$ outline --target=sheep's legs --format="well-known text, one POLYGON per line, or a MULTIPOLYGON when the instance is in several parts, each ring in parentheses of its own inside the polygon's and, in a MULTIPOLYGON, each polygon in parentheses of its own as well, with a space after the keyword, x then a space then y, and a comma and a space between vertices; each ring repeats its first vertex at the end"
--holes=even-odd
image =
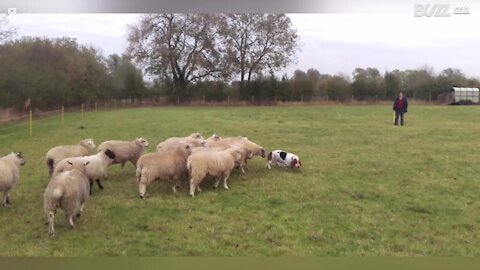
POLYGON ((6 205, 10 203, 9 197, 9 193, 8 191, 4 191, 3 198, 3 207, 7 207, 8 206, 6 205))
POLYGON ((223 180, 224 188, 228 190, 229 189, 227 183, 227 179, 229 178, 229 174, 227 174, 223 180))
POLYGON ((196 183, 195 185, 194 181, 191 180, 190 183, 190 196, 193 197, 194 197, 196 188, 196 183))
POLYGON ((92 195, 93 183, 94 185, 93 181, 94 180, 89 179, 89 194, 92 195))
POLYGON ((68 222, 71 228, 74 228, 73 217, 74 216, 69 216, 68 218, 68 222))
POLYGON ((100 180, 101 179, 96 179, 96 182, 98 186, 100 189, 101 190, 103 191, 104 189, 105 188, 101 185, 100 180))
POLYGON ((139 196, 142 200, 144 198, 146 191, 146 184, 145 184, 141 182, 139 184, 139 196))
POLYGON ((80 210, 77 214, 76 217, 79 218, 80 218, 80 217, 84 210, 84 204, 81 204, 80 210))
POLYGON ((130 161, 135 168, 137 168, 137 165, 138 159, 134 160, 132 160, 130 161))
POLYGON ((48 227, 49 236, 50 238, 54 237, 54 214, 53 212, 49 212, 48 215, 48 223, 49 229, 48 227))
POLYGON ((216 180, 213 186, 213 188, 217 188, 220 182, 221 178, 222 177, 218 177, 217 179, 216 177, 216 180))
POLYGON ((240 168, 243 174, 245 175, 246 173, 244 169, 242 164, 240 162, 240 168))

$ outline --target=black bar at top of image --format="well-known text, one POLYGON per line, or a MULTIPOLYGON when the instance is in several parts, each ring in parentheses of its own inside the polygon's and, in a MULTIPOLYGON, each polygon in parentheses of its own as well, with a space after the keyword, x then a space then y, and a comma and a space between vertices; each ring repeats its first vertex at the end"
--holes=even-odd
POLYGON ((412 12, 415 0, 385 0, 381 1, 369 0, 74 0, 0 0, 0 13, 7 13, 9 8, 15 8, 18 13, 356 13, 366 13, 385 12, 389 13, 404 12, 412 12))

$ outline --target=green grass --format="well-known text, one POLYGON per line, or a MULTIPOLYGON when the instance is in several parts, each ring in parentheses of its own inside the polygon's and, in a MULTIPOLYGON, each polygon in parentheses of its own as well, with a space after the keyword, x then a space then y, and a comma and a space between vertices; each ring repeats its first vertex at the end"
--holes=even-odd
POLYGON ((64 127, 60 127, 60 117, 52 117, 34 122, 33 137, 29 137, 25 125, 0 132, 0 154, 4 155, 12 151, 24 151, 27 163, 21 172, 21 181, 11 195, 12 203, 8 209, 0 209, 0 256, 182 255, 223 256, 239 255, 258 256, 308 255, 347 256, 476 256, 480 254, 480 220, 478 148, 480 107, 412 106, 406 117, 406 127, 393 128, 391 107, 387 106, 295 106, 289 107, 197 108, 164 108, 130 109, 85 114, 84 119, 78 114, 67 114, 64 127), (149 197, 143 201, 138 198, 134 167, 129 163, 122 173, 118 165, 109 168, 110 179, 104 182, 105 190, 101 193, 97 187, 75 229, 69 230, 62 211, 58 212, 56 220, 56 239, 48 240, 47 228, 43 223, 43 192, 48 180, 44 157, 48 149, 59 144, 73 144, 83 138, 92 137, 97 144, 108 139, 131 139, 141 136, 147 138, 151 145, 146 151, 154 151, 156 143, 170 136, 183 136, 197 131, 209 137, 213 132, 225 136, 243 135, 271 150, 282 149, 298 154, 302 158, 303 170, 292 172, 276 167, 270 171, 264 168, 265 161, 257 157, 249 163, 250 169, 245 177, 236 171, 229 181, 230 190, 212 190, 210 180, 202 184, 203 192, 194 198, 189 198, 186 183, 175 196, 166 182, 157 182, 148 188, 149 197))

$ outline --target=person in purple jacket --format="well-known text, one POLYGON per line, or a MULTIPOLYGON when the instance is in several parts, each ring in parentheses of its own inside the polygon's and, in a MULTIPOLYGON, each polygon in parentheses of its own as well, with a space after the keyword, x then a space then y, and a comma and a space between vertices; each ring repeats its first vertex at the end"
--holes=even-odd
POLYGON ((403 127, 404 123, 404 113, 407 113, 408 104, 408 100, 407 99, 404 95, 403 92, 400 92, 398 97, 395 100, 393 105, 393 109, 395 112, 395 116, 394 125, 397 126, 398 124, 398 119, 400 115, 400 123, 403 127))

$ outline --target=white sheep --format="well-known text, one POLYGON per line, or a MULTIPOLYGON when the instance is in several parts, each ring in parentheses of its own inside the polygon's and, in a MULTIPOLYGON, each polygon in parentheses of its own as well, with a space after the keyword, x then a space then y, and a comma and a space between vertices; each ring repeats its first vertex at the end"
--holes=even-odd
POLYGON ((126 141, 112 140, 103 142, 99 145, 98 150, 101 151, 108 149, 112 150, 115 153, 116 157, 112 164, 121 164, 121 168, 124 169, 125 163, 129 161, 136 167, 137 162, 143 152, 145 148, 149 146, 149 144, 147 140, 143 138, 137 138, 132 141, 126 141))
POLYGON ((192 139, 203 140, 204 140, 204 138, 201 134, 197 132, 198 133, 193 133, 188 136, 184 137, 172 137, 164 141, 175 140, 192 139))
POLYGON ((59 208, 63 209, 69 224, 73 229, 74 225, 73 220, 75 216, 79 218, 84 209, 85 204, 89 198, 89 181, 85 173, 89 163, 83 163, 73 160, 68 162, 71 167, 70 170, 54 175, 47 186, 44 195, 44 210, 48 223, 48 227, 49 237, 54 237, 54 219, 56 211, 59 208))
POLYGON ((247 161, 257 155, 265 157, 265 149, 262 147, 248 140, 248 138, 240 136, 236 137, 228 137, 224 138, 214 134, 210 137, 206 141, 205 147, 219 147, 225 149, 231 147, 236 147, 241 149, 241 154, 242 156, 240 160, 237 165, 241 170, 244 175, 245 173, 245 169, 248 169, 248 165, 247 161))
POLYGON ((20 166, 24 166, 25 162, 22 152, 16 153, 12 153, 1 158, 0 159, 0 192, 3 192, 3 207, 7 207, 7 204, 10 204, 10 190, 15 187, 19 180, 20 176, 20 166))
POLYGON ((248 149, 252 152, 252 156, 247 159, 249 159, 253 158, 255 156, 260 156, 264 159, 266 155, 264 147, 261 146, 251 141, 246 137, 241 136, 233 137, 226 137, 224 138, 218 135, 214 134, 211 137, 206 140, 205 146, 209 147, 213 147, 217 146, 216 143, 221 142, 229 143, 234 144, 240 145, 248 149))
POLYGON ((106 149, 101 151, 94 155, 79 157, 68 158, 63 160, 59 162, 54 171, 53 175, 67 171, 72 169, 71 162, 75 161, 81 163, 89 163, 89 165, 86 169, 86 175, 89 180, 90 186, 90 195, 92 194, 93 184, 95 180, 98 186, 102 191, 104 188, 100 182, 100 178, 108 179, 108 175, 107 168, 115 159, 116 155, 110 149, 106 149))
POLYGON ((169 180, 172 184, 172 189, 174 193, 179 185, 182 178, 187 177, 187 173, 186 162, 188 157, 191 153, 191 146, 187 144, 183 147, 169 148, 163 149, 157 152, 145 154, 138 160, 136 174, 139 191, 139 197, 144 198, 147 186, 158 179, 169 180))
POLYGON ((75 157, 85 156, 93 154, 93 149, 94 151, 95 145, 93 139, 85 139, 80 141, 78 145, 62 145, 54 147, 49 150, 46 155, 46 162, 49 172, 50 177, 54 170, 57 163, 62 160, 66 158, 75 157))
POLYGON ((204 139, 201 135, 200 133, 193 133, 189 136, 185 137, 173 137, 169 138, 164 141, 157 144, 156 149, 158 150, 162 148, 163 147, 173 144, 181 143, 185 143, 189 144, 193 147, 201 147, 205 146, 206 141, 204 139))
POLYGON ((189 156, 187 160, 187 167, 190 177, 190 196, 194 196, 196 191, 202 192, 199 185, 207 175, 215 177, 216 181, 214 185, 214 188, 218 187, 220 180, 223 180, 224 189, 228 189, 227 180, 236 163, 240 161, 241 157, 241 151, 237 148, 229 148, 221 151, 207 152, 198 152, 189 156))
POLYGON ((239 168, 243 174, 247 174, 246 173, 244 169, 246 163, 245 160, 252 157, 252 152, 248 149, 243 147, 239 144, 231 143, 224 143, 222 144, 216 144, 219 146, 212 147, 214 146, 208 147, 201 147, 193 148, 192 150, 192 154, 200 152, 210 152, 221 151, 230 148, 236 148, 240 150, 241 156, 240 160, 234 165, 239 168))

